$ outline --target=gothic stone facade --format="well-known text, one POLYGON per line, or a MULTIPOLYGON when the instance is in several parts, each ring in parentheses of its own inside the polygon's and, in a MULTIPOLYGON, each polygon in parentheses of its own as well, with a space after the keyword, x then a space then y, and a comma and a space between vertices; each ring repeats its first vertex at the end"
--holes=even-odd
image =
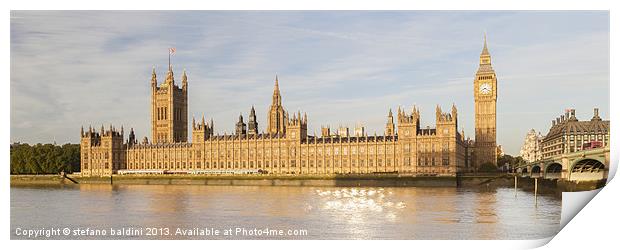
POLYGON ((184 142, 188 140, 187 129, 187 90, 188 92, 187 77, 185 71, 183 73, 181 86, 176 85, 174 79, 173 70, 169 66, 165 81, 158 87, 156 74, 154 67, 152 73, 151 86, 152 90, 151 103, 152 139, 154 143, 163 143, 184 142))
POLYGON ((384 135, 346 134, 331 134, 328 127, 323 129, 320 137, 307 135, 308 116, 299 112, 291 117, 283 106, 277 76, 275 83, 271 105, 267 115, 266 133, 258 133, 258 124, 253 106, 246 126, 241 115, 233 135, 214 135, 213 121, 192 121, 192 142, 187 141, 187 97, 188 81, 184 71, 181 87, 174 82, 173 67, 169 66, 165 81, 158 85, 154 70, 151 81, 152 89, 152 142, 145 137, 139 144, 132 129, 125 142, 123 128, 120 132, 113 128, 96 133, 91 127, 87 132, 81 132, 81 171, 83 175, 109 175, 115 173, 215 173, 332 174, 397 172, 401 174, 445 175, 453 176, 460 172, 471 172, 475 161, 496 162, 495 123, 496 79, 491 67, 485 39, 484 49, 480 59, 480 66, 474 82, 476 111, 476 142, 464 139, 463 132, 458 131, 457 108, 453 105, 450 112, 444 113, 438 105, 435 118, 436 128, 420 127, 420 111, 414 106, 410 112, 398 109, 396 124, 391 109, 389 112, 384 135))
POLYGON ((461 134, 456 131, 456 114, 438 113, 439 122, 437 128, 429 129, 420 129, 415 123, 419 116, 402 113, 402 118, 410 120, 399 125, 400 135, 386 136, 340 137, 336 136, 324 137, 307 136, 307 120, 296 115, 287 121, 287 134, 258 134, 212 135, 202 132, 205 125, 201 123, 194 126, 192 143, 154 144, 134 144, 127 151, 127 170, 138 172, 145 170, 169 170, 183 172, 220 173, 232 172, 245 172, 256 170, 263 172, 279 174, 334 174, 390 172, 407 173, 424 173, 442 175, 453 175, 463 170, 465 162, 465 148, 461 134))
POLYGON ((123 141, 124 133, 122 127, 120 132, 111 126, 107 131, 102 125, 100 132, 96 132, 92 127, 87 131, 81 130, 81 172, 87 175, 92 175, 99 176, 110 175, 117 170, 126 168, 126 152, 127 154, 126 145, 123 141))
MULTIPOLYGON (((192 141, 162 142, 168 138, 174 138, 174 131, 152 143, 145 138, 142 143, 138 143, 132 130, 127 141, 123 142, 123 132, 117 132, 114 128, 98 133, 93 132, 92 128, 82 134, 82 175, 109 175, 120 171, 124 173, 159 173, 165 172, 221 173, 259 172, 279 174, 334 174, 391 172, 421 174, 446 175, 454 175, 458 172, 464 171, 466 147, 462 134, 458 132, 457 110, 454 105, 450 113, 444 113, 438 106, 436 112, 436 128, 421 128, 420 123, 420 112, 415 106, 410 113, 399 109, 397 132, 393 127, 382 136, 342 136, 332 135, 321 137, 311 136, 307 134, 308 117, 299 113, 293 115, 290 119, 279 103, 281 99, 277 84, 274 91, 274 101, 270 120, 285 121, 284 126, 278 122, 274 122, 274 133, 248 133, 241 117, 234 135, 213 135, 213 123, 209 124, 203 119, 199 122, 192 121, 192 141)), ((180 119, 164 115, 155 119, 180 119)), ((388 124, 393 124, 393 118, 390 111, 388 124)), ((158 107, 158 100, 155 96, 154 107, 158 107)), ((255 115, 252 111, 250 120, 256 120, 255 115)))

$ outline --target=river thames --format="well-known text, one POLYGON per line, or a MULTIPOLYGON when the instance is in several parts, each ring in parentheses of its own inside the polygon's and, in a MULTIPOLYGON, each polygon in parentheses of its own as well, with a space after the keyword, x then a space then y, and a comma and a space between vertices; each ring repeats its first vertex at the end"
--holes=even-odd
POLYGON ((81 184, 77 185, 53 186, 31 185, 11 186, 11 239, 537 239, 552 236, 559 231, 561 200, 557 195, 538 195, 536 202, 532 193, 518 190, 508 188, 404 187, 400 188, 358 187, 354 188, 337 187, 230 186, 172 185, 121 185, 81 184))

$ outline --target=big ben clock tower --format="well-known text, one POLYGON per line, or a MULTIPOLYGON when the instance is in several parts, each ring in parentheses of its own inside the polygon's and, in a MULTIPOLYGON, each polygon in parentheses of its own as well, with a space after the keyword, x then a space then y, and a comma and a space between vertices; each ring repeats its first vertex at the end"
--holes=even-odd
POLYGON ((475 167, 478 168, 483 164, 490 163, 497 165, 496 130, 496 112, 497 90, 497 80, 495 72, 491 64, 491 57, 488 50, 485 33, 484 40, 484 46, 480 56, 480 64, 474 80, 475 121, 475 167))

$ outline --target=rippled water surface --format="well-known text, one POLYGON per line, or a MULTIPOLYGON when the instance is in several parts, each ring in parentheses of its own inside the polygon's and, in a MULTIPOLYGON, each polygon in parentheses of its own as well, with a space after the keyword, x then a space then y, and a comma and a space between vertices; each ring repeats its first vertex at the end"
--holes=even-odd
POLYGON ((91 236, 60 235, 50 237, 54 239, 116 239, 120 238, 139 239, 531 239, 549 237, 559 230, 561 200, 553 196, 538 196, 536 203, 532 193, 514 190, 509 188, 481 189, 431 187, 380 188, 292 187, 166 185, 97 185, 81 184, 77 186, 11 186, 11 239, 27 239, 22 235, 25 229, 57 228, 82 229, 96 229, 107 232, 107 235, 91 236), (195 228, 219 230, 220 235, 199 236, 176 235, 177 230, 190 231, 195 228), (143 229, 142 235, 110 236, 110 229, 143 229), (264 234, 236 232, 237 228, 249 231, 266 229, 283 230, 284 235, 264 234), (146 235, 145 228, 168 228, 168 235, 146 235), (232 229, 233 235, 222 235, 224 231, 232 229))

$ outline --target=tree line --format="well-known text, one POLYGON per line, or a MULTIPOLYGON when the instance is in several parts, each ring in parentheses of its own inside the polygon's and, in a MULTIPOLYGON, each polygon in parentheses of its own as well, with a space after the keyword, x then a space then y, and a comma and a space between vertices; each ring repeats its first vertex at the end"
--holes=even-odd
POLYGON ((506 154, 498 158, 498 167, 503 167, 501 166, 507 165, 511 167, 516 167, 528 163, 520 156, 513 156, 506 154))
POLYGON ((57 174, 63 171, 66 173, 80 172, 80 144, 65 144, 61 146, 53 144, 38 144, 30 145, 26 143, 15 143, 10 145, 10 170, 11 174, 57 174))
POLYGON ((497 172, 501 167, 506 166, 513 168, 521 165, 526 164, 526 162, 521 156, 517 156, 515 157, 511 155, 505 154, 501 156, 498 156, 497 161, 497 165, 491 164, 493 163, 485 163, 480 166, 478 170, 480 172, 497 172))

